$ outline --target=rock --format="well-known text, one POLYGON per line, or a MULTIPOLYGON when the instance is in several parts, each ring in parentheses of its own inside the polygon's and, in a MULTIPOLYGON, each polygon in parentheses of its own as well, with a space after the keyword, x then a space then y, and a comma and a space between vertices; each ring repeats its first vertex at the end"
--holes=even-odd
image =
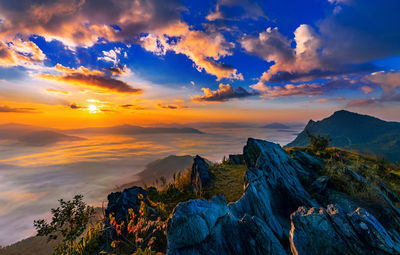
POLYGON ((275 254, 284 255, 286 253, 279 241, 265 223, 265 222, 254 216, 252 217, 247 215, 241 218, 238 218, 232 215, 223 197, 213 197, 212 201, 200 200, 191 200, 187 202, 181 203, 176 207, 173 213, 173 217, 168 221, 167 229, 168 245, 168 254, 178 254, 182 255, 189 254, 216 254, 220 255, 229 254, 275 254))
POLYGON ((300 163, 303 167, 304 168, 309 170, 310 171, 318 172, 319 171, 324 167, 324 162, 320 158, 314 157, 308 154, 303 151, 299 150, 293 150, 295 151, 291 151, 290 153, 294 159, 300 163))
POLYGON ((335 230, 329 219, 329 217, 325 210, 321 208, 320 209, 314 208, 307 209, 304 207, 300 207, 297 211, 290 216, 292 223, 290 234, 290 244, 291 250, 293 255, 318 254, 334 255, 337 254, 348 254, 348 248, 345 242, 335 230))
POLYGON ((141 201, 148 203, 147 196, 147 192, 140 187, 135 186, 127 189, 125 189, 121 192, 112 193, 108 195, 108 205, 104 213, 108 216, 111 213, 113 213, 118 224, 122 221, 126 221, 126 218, 128 214, 128 210, 131 209, 137 214, 140 208, 141 201))
POLYGON ((355 211, 349 215, 349 219, 357 233, 364 238, 367 243, 374 248, 390 254, 400 254, 400 243, 394 241, 384 227, 370 214, 366 210, 359 208, 355 211))
POLYGON ((322 208, 309 208, 301 207, 291 215, 292 226, 290 234, 290 244, 292 253, 298 255, 317 254, 399 254, 399 243, 393 240, 390 235, 375 218, 362 208, 359 208, 352 213, 344 213, 341 208, 330 204, 326 210, 322 208))
POLYGON ((240 165, 244 163, 243 159, 243 155, 238 154, 234 155, 230 154, 229 156, 229 160, 230 164, 235 165, 240 165))
POLYGON ((329 181, 329 177, 327 176, 320 176, 311 184, 310 188, 311 192, 320 193, 322 193, 326 188, 329 181))
POLYGON ((298 162, 292 158, 277 144, 261 140, 249 138, 245 147, 243 155, 247 166, 250 169, 254 168, 259 169, 263 172, 264 178, 264 183, 268 186, 272 208, 275 212, 279 212, 281 217, 288 219, 291 213, 301 206, 318 207, 318 203, 314 201, 301 184, 298 175, 307 175, 307 173, 298 162))
POLYGON ((204 187, 208 187, 212 185, 212 180, 214 177, 209 168, 204 158, 203 158, 198 155, 196 155, 195 159, 194 157, 194 162, 192 166, 191 179, 191 186, 193 190, 197 195, 201 195, 204 187))

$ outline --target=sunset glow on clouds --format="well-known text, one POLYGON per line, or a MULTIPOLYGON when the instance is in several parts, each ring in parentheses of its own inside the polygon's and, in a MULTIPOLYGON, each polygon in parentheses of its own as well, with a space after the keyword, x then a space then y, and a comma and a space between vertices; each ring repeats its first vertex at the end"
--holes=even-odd
POLYGON ((2 122, 21 122, 35 124, 78 126, 86 119, 85 125, 119 124, 133 121, 140 124, 204 121, 235 121, 230 112, 235 111, 236 119, 246 121, 272 120, 276 109, 286 110, 285 118, 301 121, 293 110, 306 107, 310 116, 305 118, 318 117, 335 109, 348 108, 367 113, 371 111, 384 118, 400 120, 400 116, 392 113, 399 109, 400 97, 400 46, 399 20, 396 13, 400 8, 399 1, 389 0, 382 3, 375 1, 326 1, 303 3, 292 2, 283 5, 278 1, 223 0, 200 2, 148 0, 144 1, 83 0, 65 1, 6 1, 0 0, 0 114, 4 116, 2 122))

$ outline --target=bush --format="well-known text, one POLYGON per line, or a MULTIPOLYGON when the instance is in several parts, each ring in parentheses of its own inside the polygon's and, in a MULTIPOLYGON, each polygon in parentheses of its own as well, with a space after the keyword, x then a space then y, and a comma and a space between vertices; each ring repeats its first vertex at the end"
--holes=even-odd
POLYGON ((328 146, 331 139, 328 137, 324 137, 319 135, 317 136, 312 135, 312 134, 307 131, 307 135, 310 143, 310 147, 312 151, 317 152, 324 152, 328 146))

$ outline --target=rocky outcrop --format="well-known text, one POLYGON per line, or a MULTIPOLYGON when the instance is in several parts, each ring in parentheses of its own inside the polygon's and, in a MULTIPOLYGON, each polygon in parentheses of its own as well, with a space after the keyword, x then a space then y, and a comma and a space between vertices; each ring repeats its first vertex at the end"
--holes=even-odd
POLYGON ((194 162, 192 166, 191 177, 191 186, 193 190, 197 195, 201 195, 204 188, 209 186, 212 185, 213 174, 211 172, 207 163, 206 164, 206 160, 198 155, 196 155, 195 159, 194 157, 194 162))
POLYGON ((144 189, 140 187, 135 186, 130 188, 126 189, 121 192, 112 193, 108 195, 108 205, 105 211, 105 215, 113 214, 117 223, 119 223, 122 221, 126 221, 129 209, 133 209, 134 213, 138 213, 142 201, 148 204, 147 193, 144 189))
POLYGON ((229 157, 229 163, 233 165, 240 165, 244 163, 243 159, 243 155, 237 154, 230 154, 229 157))
POLYGON ((361 208, 351 213, 345 213, 338 207, 330 204, 327 209, 319 208, 312 208, 308 209, 301 207, 291 215, 290 245, 292 254, 361 254, 400 254, 400 245, 394 241, 390 235, 380 223, 370 214, 361 208))
MULTIPOLYGON (((245 175, 244 195, 236 202, 227 205, 223 197, 214 197, 210 201, 202 200, 191 200, 187 202, 178 204, 167 224, 168 254, 297 254, 400 254, 399 243, 400 237, 394 228, 387 229, 373 216, 344 194, 327 189, 329 178, 325 176, 317 176, 319 168, 323 166, 320 160, 299 152, 291 156, 284 151, 279 145, 265 141, 249 138, 244 149, 243 157, 248 168, 245 175), (336 199, 346 209, 333 205, 328 205, 325 209, 311 197, 310 193, 316 194, 325 198, 328 202, 336 199)), ((360 181, 364 181, 360 176, 354 175, 360 181)), ((199 173, 196 180, 201 180, 199 173)), ((194 167, 195 172, 200 172, 194 167)))
POLYGON ((192 200, 180 204, 174 211, 173 216, 168 222, 167 228, 168 244, 168 254, 178 254, 182 255, 189 254, 217 254, 221 255, 228 254, 286 254, 285 250, 278 240, 266 224, 257 217, 247 215, 239 219, 232 214, 223 197, 214 197, 211 201, 201 200, 192 200))

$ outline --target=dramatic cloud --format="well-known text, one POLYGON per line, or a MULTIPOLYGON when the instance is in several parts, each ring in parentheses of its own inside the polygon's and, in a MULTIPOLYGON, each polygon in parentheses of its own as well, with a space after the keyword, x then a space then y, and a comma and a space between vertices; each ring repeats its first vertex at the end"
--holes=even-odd
POLYGON ((194 65, 197 70, 201 72, 202 70, 217 77, 217 81, 223 78, 243 80, 243 76, 234 68, 216 61, 226 56, 232 55, 231 49, 234 47, 234 44, 227 41, 222 34, 217 32, 207 33, 202 31, 190 30, 187 24, 181 22, 170 27, 158 31, 157 33, 149 34, 140 39, 142 47, 148 51, 150 51, 158 55, 165 55, 168 50, 176 53, 185 55, 194 62, 194 65), (170 40, 173 36, 176 40, 170 40))
POLYGON ((94 87, 106 90, 115 92, 124 93, 141 94, 143 89, 135 88, 131 87, 126 83, 113 77, 109 76, 105 73, 101 71, 95 70, 91 71, 81 66, 80 68, 74 69, 68 68, 58 64, 56 66, 56 70, 64 74, 59 75, 47 74, 43 74, 39 75, 40 78, 58 81, 80 86, 85 86, 94 87))
POLYGON ((0 37, 7 38, 13 38, 17 33, 26 36, 36 34, 44 36, 48 40, 53 39, 62 40, 65 44, 74 45, 82 45, 89 46, 96 42, 101 38, 105 38, 111 41, 130 41, 135 38, 138 34, 155 30, 169 25, 179 20, 181 8, 181 2, 176 0, 167 1, 161 0, 138 1, 124 0, 119 1, 109 0, 63 0, 55 1, 24 0, 20 1, 0 1, 0 16, 2 20, 0 24, 0 37))
POLYGON ((170 110, 184 109, 188 108, 188 106, 173 104, 157 104, 157 107, 164 109, 172 109, 170 110))
POLYGON ((21 39, 17 39, 9 43, 5 43, 0 40, 0 66, 7 66, 28 65, 34 63, 42 62, 45 58, 45 56, 41 50, 37 46, 37 45, 30 41, 22 41, 21 39))
POLYGON ((0 106, 0 113, 6 113, 10 112, 15 113, 37 113, 37 110, 34 108, 17 108, 6 106, 0 106))
POLYGON ((262 9, 259 4, 255 1, 251 0, 218 0, 214 11, 205 17, 209 21, 223 20, 246 19, 246 18, 253 19, 257 19, 261 17, 266 18, 262 9), (240 9, 238 14, 237 10, 238 6, 240 9))
POLYGON ((307 97, 320 96, 328 94, 340 89, 358 89, 362 90, 367 84, 373 89, 373 85, 369 82, 362 79, 340 78, 336 78, 320 83, 306 83, 298 84, 274 85, 264 85, 259 88, 257 84, 252 87, 259 89, 263 94, 263 96, 271 98, 286 97, 307 97))
POLYGON ((324 53, 328 57, 337 62, 354 63, 360 63, 382 58, 399 55, 400 53, 400 34, 398 30, 400 23, 398 16, 398 11, 400 8, 400 1, 394 0, 388 0, 383 3, 379 1, 371 0, 352 0, 342 1, 329 1, 336 5, 334 12, 317 24, 323 39, 324 53), (375 22, 370 22, 372 18, 375 22))
POLYGON ((239 87, 236 89, 227 84, 226 85, 221 83, 216 91, 212 91, 211 89, 207 88, 202 88, 203 91, 205 95, 203 96, 197 96, 190 98, 195 102, 223 102, 228 101, 232 99, 236 99, 254 96, 259 95, 259 93, 252 91, 250 92, 245 89, 241 87, 239 87))

